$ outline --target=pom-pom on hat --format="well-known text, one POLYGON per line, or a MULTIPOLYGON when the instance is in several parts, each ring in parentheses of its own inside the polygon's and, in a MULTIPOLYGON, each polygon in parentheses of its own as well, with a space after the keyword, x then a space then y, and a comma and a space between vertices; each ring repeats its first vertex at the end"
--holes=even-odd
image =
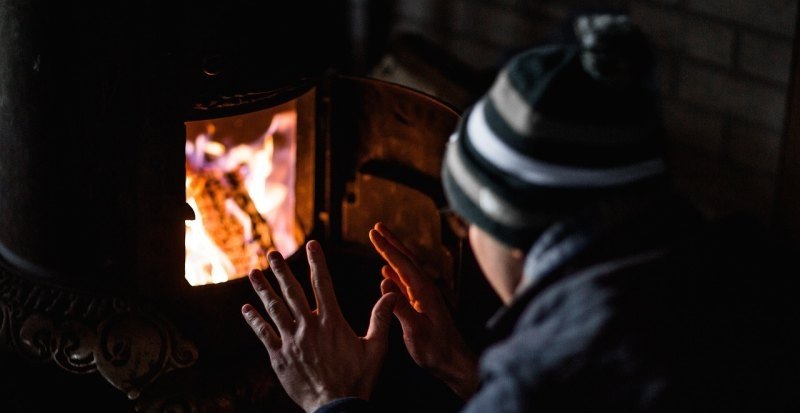
POLYGON ((548 224, 598 201, 663 181, 665 174, 660 113, 656 94, 651 84, 653 62, 652 53, 643 34, 626 16, 594 15, 578 17, 574 27, 579 44, 550 45, 532 49, 517 56, 503 69, 487 94, 468 110, 451 139, 446 152, 443 171, 444 187, 452 210, 508 245, 527 249, 548 224))

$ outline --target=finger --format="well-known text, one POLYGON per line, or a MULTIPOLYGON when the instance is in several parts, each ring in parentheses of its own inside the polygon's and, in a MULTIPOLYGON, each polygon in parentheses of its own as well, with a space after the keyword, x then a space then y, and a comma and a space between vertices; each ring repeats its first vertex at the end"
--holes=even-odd
POLYGON ((336 314, 340 314, 340 311, 328 269, 324 254, 320 245, 317 241, 313 240, 308 242, 306 246, 307 250, 308 260, 311 272, 312 284, 317 304, 318 310, 321 316, 336 314))
POLYGON ((416 270, 417 265, 411 258, 391 243, 379 232, 373 229, 369 231, 369 238, 377 252, 393 267, 396 269, 401 267, 410 271, 416 270))
POLYGON ((262 271, 256 269, 250 272, 249 278, 254 289, 260 298, 266 310, 268 315, 276 325, 281 335, 288 333, 293 330, 294 324, 293 320, 289 312, 284 303, 273 289, 264 276, 262 271))
POLYGON ((402 253, 407 256, 410 261, 416 265, 418 265, 418 262, 415 256, 389 229, 383 222, 379 222, 374 225, 374 229, 385 238, 385 239, 402 253))
POLYGON ((269 323, 249 304, 245 304, 241 310, 243 316, 250 327, 268 350, 270 352, 280 349, 281 345, 281 339, 269 323))
POLYGON ((310 310, 307 299, 299 283, 294 276, 286 262, 280 253, 276 251, 271 251, 267 256, 272 270, 281 288, 284 299, 295 319, 299 322, 303 322, 309 318, 310 310))
POLYGON ((405 298, 410 300, 413 299, 413 292, 396 271, 390 266, 384 265, 381 269, 381 273, 384 278, 392 281, 397 291, 403 294, 405 298))
MULTIPOLYGON (((418 311, 413 306, 413 304, 406 300, 398 299, 394 307, 394 312, 395 314, 401 322, 409 322, 413 319, 418 316, 418 311)), ((392 280, 386 279, 381 284, 382 294, 386 295, 392 293, 401 294, 400 289, 392 280)))
POLYGON ((381 283, 380 287, 382 294, 394 293, 401 294, 406 294, 397 285, 395 281, 389 278, 385 278, 381 283))
POLYGON ((395 303, 393 310, 394 315, 399 320, 405 336, 409 337, 413 336, 414 326, 420 322, 420 317, 424 317, 414 309, 408 301, 400 299, 398 299, 395 303))
POLYGON ((385 346, 388 335, 391 322, 391 315, 396 302, 404 300, 398 300, 398 294, 391 293, 382 296, 377 302, 373 308, 368 329, 364 338, 370 342, 381 344, 385 346))
POLYGON ((386 240, 381 234, 372 229, 369 234, 371 240, 376 249, 392 268, 402 281, 406 285, 418 295, 428 290, 433 284, 423 274, 419 267, 404 254, 386 240))
POLYGON ((413 291, 409 288, 396 281, 397 275, 391 267, 385 266, 382 270, 382 274, 387 277, 381 285, 382 293, 395 292, 402 294, 408 303, 418 312, 425 311, 422 302, 416 298, 413 291), (384 282, 388 284, 384 287, 384 282), (382 291, 385 287, 387 291, 382 291))

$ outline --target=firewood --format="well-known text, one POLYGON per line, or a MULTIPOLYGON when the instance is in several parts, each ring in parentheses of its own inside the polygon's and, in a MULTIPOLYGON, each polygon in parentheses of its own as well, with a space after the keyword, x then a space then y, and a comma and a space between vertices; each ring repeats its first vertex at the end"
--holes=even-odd
POLYGON ((274 248, 269 224, 260 214, 243 183, 241 175, 237 172, 229 172, 218 176, 212 171, 201 170, 196 171, 189 168, 186 173, 190 180, 186 195, 195 199, 203 225, 213 241, 230 260, 236 272, 233 276, 246 274, 254 267, 266 268, 266 253, 274 248), (246 239, 244 224, 235 214, 229 211, 228 200, 232 201, 249 218, 252 239, 246 239))
POLYGON ((241 175, 238 171, 232 171, 225 174, 226 181, 231 185, 233 192, 233 199, 242 211, 246 213, 250 219, 253 239, 251 242, 258 244, 262 253, 265 254, 269 251, 275 248, 272 239, 271 228, 265 218, 259 212, 243 183, 243 179, 241 175))

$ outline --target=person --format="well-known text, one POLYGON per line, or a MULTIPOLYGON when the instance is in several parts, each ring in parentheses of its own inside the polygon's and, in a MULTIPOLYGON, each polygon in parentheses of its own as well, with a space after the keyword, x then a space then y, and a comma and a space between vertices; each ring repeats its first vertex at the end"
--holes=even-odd
POLYGON ((772 358, 747 329, 761 324, 748 320, 739 300, 756 299, 754 291, 743 295, 737 266, 705 256, 714 251, 746 255, 736 243, 726 243, 693 207, 669 189, 658 97, 652 83, 653 58, 645 38, 626 16, 593 15, 576 18, 577 42, 543 46, 521 53, 506 65, 487 94, 468 110, 447 146, 442 180, 451 209, 460 217, 481 270, 505 305, 489 326, 500 339, 477 358, 462 341, 441 295, 417 260, 384 224, 376 224, 368 236, 388 265, 382 268, 381 298, 375 303, 366 336, 355 335, 340 312, 321 247, 315 240, 306 245, 317 309, 312 309, 281 255, 273 251, 267 258, 282 290, 282 299, 257 269, 249 276, 275 328, 249 303, 242 308, 243 316, 267 349, 273 369, 289 396, 307 412, 333 413, 370 411, 369 398, 387 348, 387 334, 392 314, 400 321, 405 345, 414 361, 442 380, 466 401, 464 413, 598 410, 657 411, 761 409, 778 399, 780 385, 761 386, 759 380, 781 370, 781 360, 772 358))

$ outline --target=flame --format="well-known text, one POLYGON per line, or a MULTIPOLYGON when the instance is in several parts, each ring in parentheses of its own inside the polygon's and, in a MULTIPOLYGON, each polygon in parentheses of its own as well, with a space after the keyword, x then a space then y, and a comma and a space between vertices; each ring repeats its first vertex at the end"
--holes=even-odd
POLYGON ((187 202, 195 212, 195 219, 186 221, 186 248, 185 277, 191 285, 218 283, 245 276, 252 268, 267 267, 266 252, 275 249, 287 256, 295 252, 300 242, 296 225, 294 199, 294 168, 296 153, 296 111, 275 113, 267 130, 255 142, 228 146, 213 137, 217 129, 212 123, 192 141, 186 141, 186 190, 187 202))

